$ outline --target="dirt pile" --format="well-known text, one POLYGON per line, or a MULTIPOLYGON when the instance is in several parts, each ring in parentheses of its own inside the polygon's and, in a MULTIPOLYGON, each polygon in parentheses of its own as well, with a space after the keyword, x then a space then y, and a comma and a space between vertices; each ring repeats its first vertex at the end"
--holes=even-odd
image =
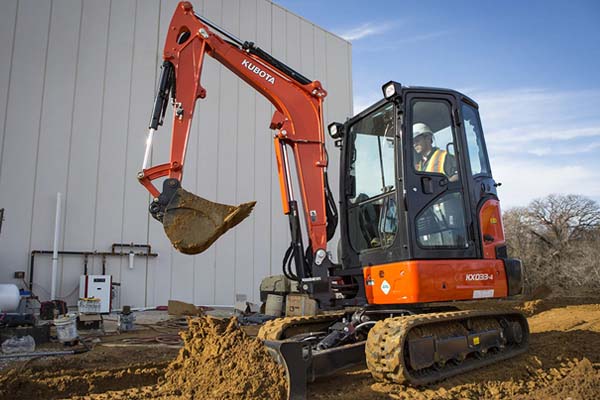
MULTIPOLYGON (((30 399, 34 398, 55 399, 80 399, 111 400, 122 399, 225 400, 229 399, 250 400, 268 399, 283 400, 287 398, 287 386, 284 368, 276 363, 259 340, 248 336, 239 328, 235 319, 222 320, 210 317, 189 318, 189 329, 180 333, 185 345, 172 362, 131 364, 140 354, 129 349, 114 349, 121 352, 120 357, 115 359, 114 354, 99 359, 96 355, 103 348, 97 348, 81 356, 34 361, 29 365, 25 363, 0 373, 0 399, 30 399)), ((149 360, 161 358, 155 354, 165 349, 144 349, 149 360)))
POLYGON ((239 328, 235 319, 222 320, 211 317, 190 318, 188 330, 181 333, 184 345, 175 361, 170 364, 166 372, 164 381, 158 385, 159 393, 193 399, 244 399, 248 400, 271 399, 287 399, 287 387, 284 368, 277 364, 267 352, 261 341, 249 337, 239 328))

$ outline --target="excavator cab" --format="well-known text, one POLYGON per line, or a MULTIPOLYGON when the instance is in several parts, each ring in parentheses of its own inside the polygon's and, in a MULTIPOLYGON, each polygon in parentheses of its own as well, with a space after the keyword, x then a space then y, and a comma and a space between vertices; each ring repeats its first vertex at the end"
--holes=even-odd
POLYGON ((481 243, 483 238, 479 235, 478 206, 496 197, 495 183, 491 175, 476 102, 453 90, 403 87, 396 84, 397 92, 354 117, 342 126, 344 137, 340 139, 342 164, 341 177, 343 262, 344 268, 354 268, 364 264, 415 259, 482 258, 481 243))
POLYGON ((392 304, 463 300, 484 297, 502 297, 520 293, 522 277, 520 261, 508 259, 496 189, 498 185, 492 177, 477 103, 465 95, 453 90, 421 87, 404 87, 394 81, 383 86, 384 98, 344 123, 331 123, 328 130, 341 150, 340 187, 341 252, 337 274, 346 277, 346 271, 364 270, 363 280, 353 279, 357 284, 352 299, 361 298, 372 304, 392 304), (400 273, 414 275, 416 286, 405 284, 396 287, 384 277, 388 275, 396 276, 400 273), (458 284, 470 272, 493 278, 458 284), (436 274, 436 279, 423 279, 423 275, 436 274))

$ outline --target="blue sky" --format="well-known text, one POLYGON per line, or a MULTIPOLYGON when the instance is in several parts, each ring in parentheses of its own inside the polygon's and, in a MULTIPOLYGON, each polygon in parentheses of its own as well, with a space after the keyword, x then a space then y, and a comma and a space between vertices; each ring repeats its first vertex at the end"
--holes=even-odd
POLYGON ((504 208, 525 205, 533 199, 552 193, 568 193, 583 194, 600 202, 600 1, 440 1, 359 1, 275 0, 283 7, 352 42, 354 106, 356 112, 381 98, 381 85, 391 79, 407 85, 449 87, 463 92, 478 101, 495 178, 504 184, 499 191, 504 208))

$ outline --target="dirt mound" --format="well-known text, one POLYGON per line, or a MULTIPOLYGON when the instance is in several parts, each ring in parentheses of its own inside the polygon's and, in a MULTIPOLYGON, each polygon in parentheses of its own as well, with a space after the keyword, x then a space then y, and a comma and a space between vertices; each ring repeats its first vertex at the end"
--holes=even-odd
POLYGON ((184 344, 176 360, 170 364, 166 372, 164 381, 159 386, 159 391, 167 395, 178 395, 185 398, 206 399, 245 399, 249 400, 270 399, 285 399, 287 395, 287 387, 284 368, 277 364, 268 353, 260 340, 249 337, 239 328, 235 319, 221 320, 211 317, 202 317, 189 320, 189 329, 181 334, 184 344))
MULTIPOLYGON (((95 349, 79 358, 55 358, 44 361, 40 360, 24 368, 26 364, 0 373, 0 399, 31 399, 35 398, 54 399, 178 399, 224 400, 229 399, 252 400, 267 399, 282 400, 287 398, 287 386, 284 368, 276 363, 259 340, 248 336, 239 328, 235 319, 222 320, 211 317, 189 319, 189 330, 179 333, 185 342, 174 361, 158 363, 153 362, 115 366, 113 353, 109 357, 99 358, 96 354, 102 349, 95 349)), ((137 359, 132 350, 123 348, 118 365, 137 359)), ((156 349, 145 349, 150 360, 155 355, 156 349)))

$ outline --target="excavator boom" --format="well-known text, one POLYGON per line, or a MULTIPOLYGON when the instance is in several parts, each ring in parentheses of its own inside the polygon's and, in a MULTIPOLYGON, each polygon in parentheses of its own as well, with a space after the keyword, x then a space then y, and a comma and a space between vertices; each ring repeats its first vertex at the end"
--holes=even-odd
POLYGON ((195 13, 190 2, 180 2, 172 18, 164 47, 162 71, 151 120, 142 171, 138 175, 139 180, 155 199, 150 206, 151 215, 162 222, 168 236, 175 247, 183 253, 194 254, 204 251, 217 238, 249 215, 255 203, 248 203, 236 207, 214 203, 190 193, 181 188, 186 149, 196 101, 207 96, 201 82, 203 61, 206 54, 217 60, 268 99, 276 109, 269 128, 277 130, 274 142, 281 188, 282 203, 285 214, 293 214, 296 202, 292 195, 288 147, 294 155, 310 243, 314 252, 327 247, 327 211, 325 172, 327 161, 324 145, 322 103, 327 93, 318 81, 311 81, 249 42, 243 42, 195 13), (170 159, 168 163, 148 167, 153 136, 162 122, 169 99, 174 107, 170 159), (162 193, 155 187, 152 181, 165 176, 162 193))

